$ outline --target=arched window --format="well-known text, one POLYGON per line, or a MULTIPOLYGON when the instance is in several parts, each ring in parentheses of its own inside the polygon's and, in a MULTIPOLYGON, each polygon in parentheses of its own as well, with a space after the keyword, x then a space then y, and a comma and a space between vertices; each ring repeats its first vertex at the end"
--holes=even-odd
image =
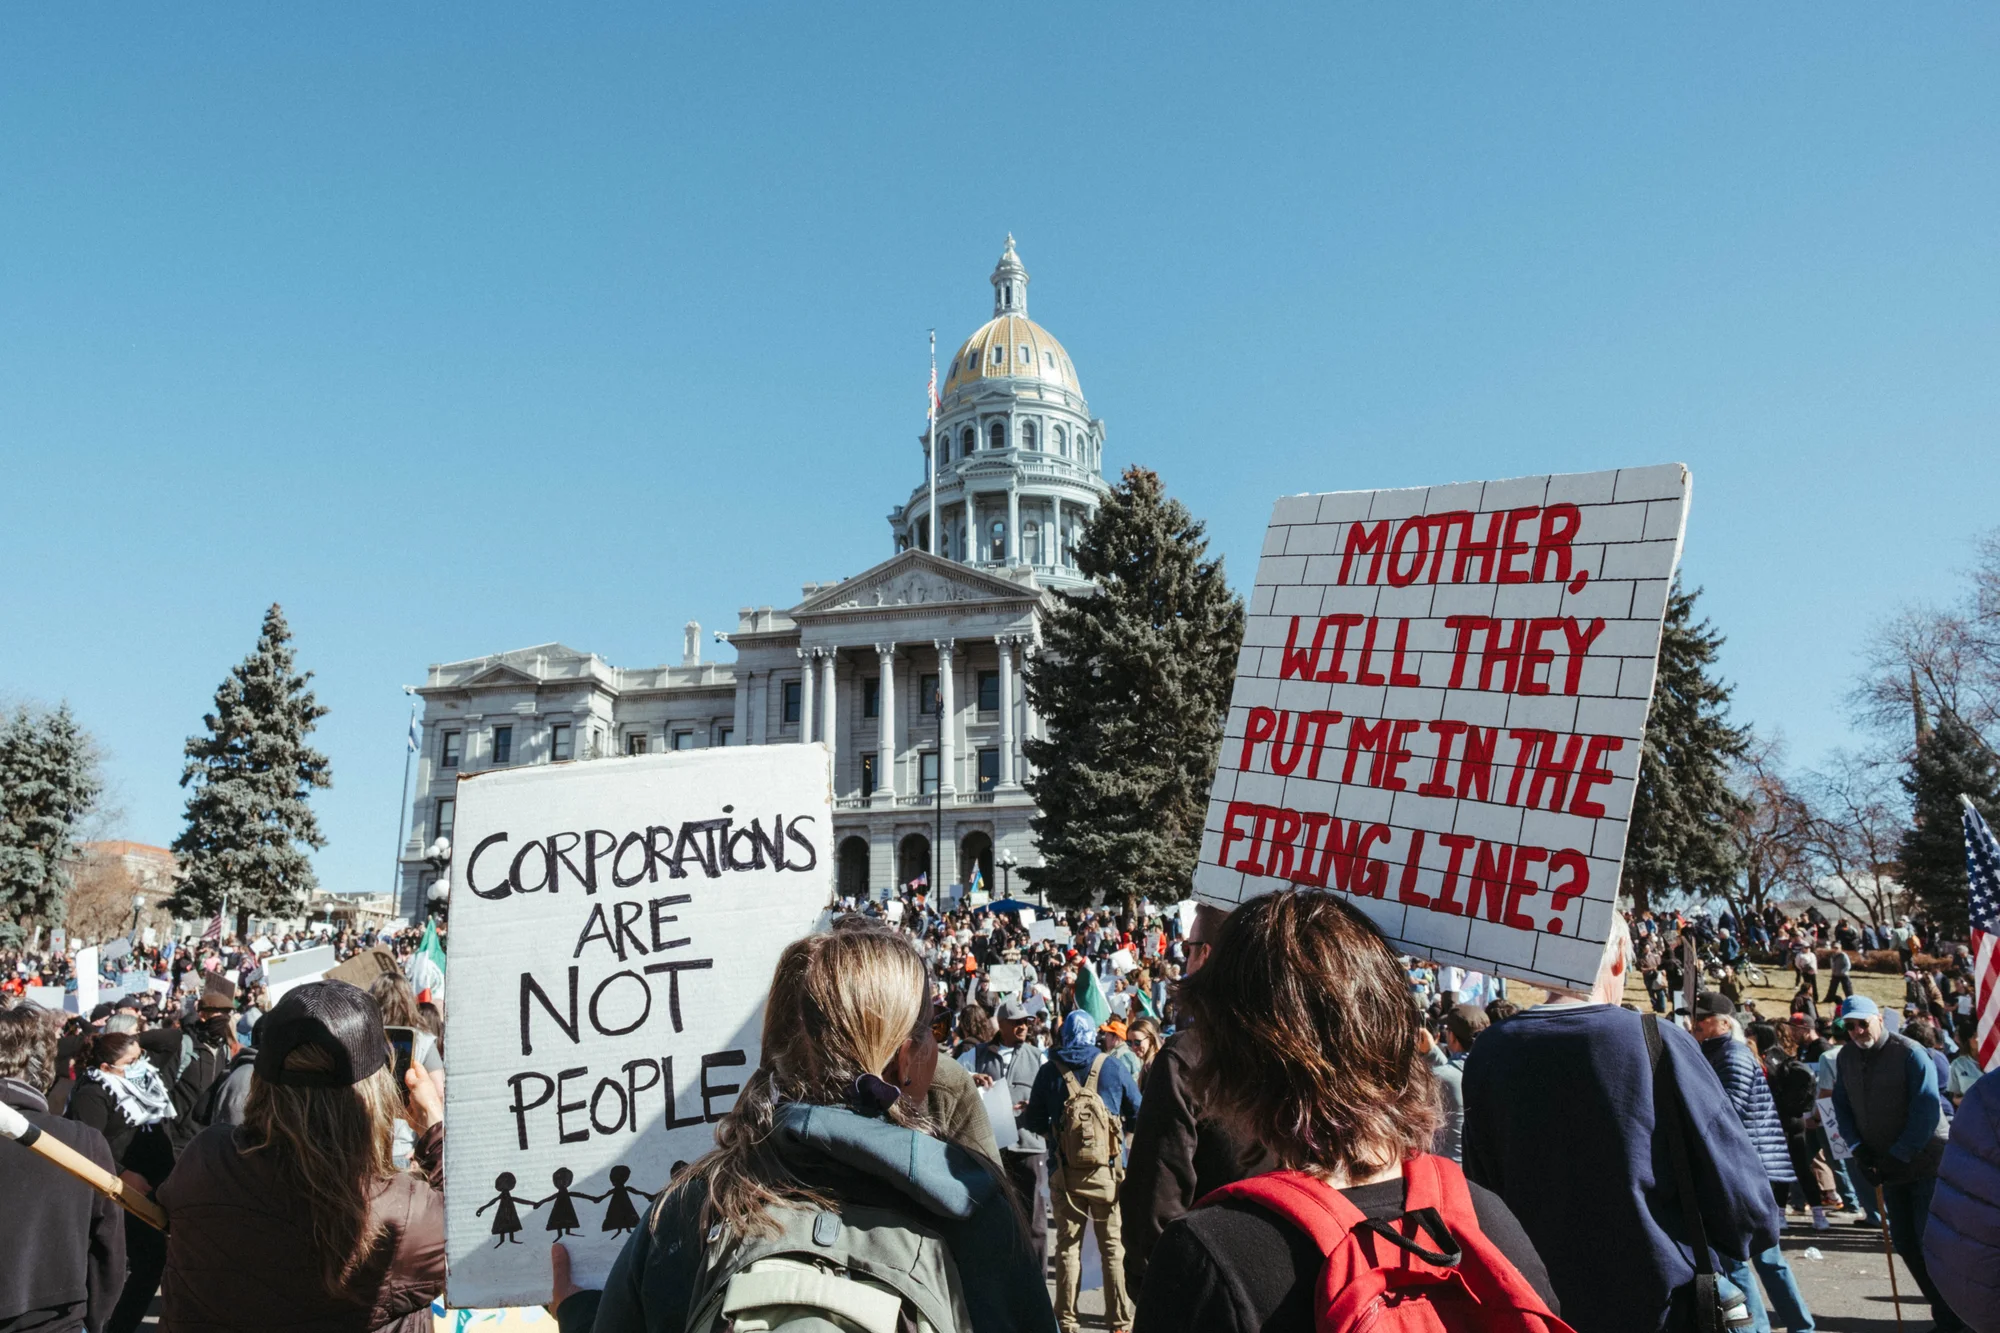
POLYGON ((962 431, 960 443, 960 453, 962 457, 969 457, 975 450, 977 438, 975 429, 969 426, 962 431))
POLYGON ((937 463, 940 468, 949 463, 951 457, 950 434, 946 432, 939 435, 936 442, 937 454, 937 463))
POLYGON ((989 448, 996 450, 1004 449, 1006 445, 1006 428, 1004 422, 996 421, 989 426, 989 448))
POLYGON ((1061 426, 1053 427, 1053 442, 1055 451, 1059 456, 1067 457, 1067 434, 1061 426))
POLYGON ((1021 428, 1021 447, 1026 450, 1035 450, 1037 446, 1037 431, 1034 422, 1025 422, 1021 428))
POLYGON ((1031 564, 1042 564, 1043 560, 1040 548, 1041 528, 1040 524, 1033 520, 1026 520, 1022 528, 1023 560, 1031 564))
POLYGON ((1003 562, 1006 558, 1006 536, 1004 520, 994 520, 991 525, 990 559, 1003 562))

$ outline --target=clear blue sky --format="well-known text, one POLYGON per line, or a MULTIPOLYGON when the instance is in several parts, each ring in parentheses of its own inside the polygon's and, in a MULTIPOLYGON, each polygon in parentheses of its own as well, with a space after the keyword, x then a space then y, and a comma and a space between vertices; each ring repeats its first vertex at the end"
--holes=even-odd
POLYGON ((273 599, 283 603, 329 716, 322 881, 341 890, 389 885, 410 682, 429 664, 558 638, 627 666, 676 660, 683 621, 728 628, 739 604, 795 602, 801 582, 857 572, 889 552, 885 513, 918 479, 926 328, 950 349, 989 313, 988 271, 1010 229, 1034 278, 1033 313, 1067 344, 1108 434, 1107 467, 1146 463, 1201 515, 1244 586, 1275 494, 1686 460, 1696 477, 1685 568, 1723 630, 1741 718, 1784 731, 1802 762, 1850 740, 1843 702, 1864 628, 1904 599, 1948 596, 2000 491, 2000 12, 1985 6, 1324 6, 1252 16, 1235 7, 512 6, 8 6, 0 27, 0 696, 72 704, 105 745, 126 836, 164 844, 180 828, 179 750, 273 599))

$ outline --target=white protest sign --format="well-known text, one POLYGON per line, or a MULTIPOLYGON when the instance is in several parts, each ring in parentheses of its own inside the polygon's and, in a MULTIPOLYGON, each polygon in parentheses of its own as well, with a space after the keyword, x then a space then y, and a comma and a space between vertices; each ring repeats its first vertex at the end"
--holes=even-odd
POLYGON ((1021 908, 1018 913, 1019 924, 1030 928, 1037 922, 1037 914, 1034 908, 1021 908))
POLYGON ((987 986, 997 997, 1020 997, 1025 987, 1028 970, 1027 965, 1016 963, 1002 963, 993 965, 987 969, 987 986))
POLYGON ((74 992, 77 1013, 87 1018, 99 1002, 99 951, 94 945, 76 952, 73 962, 73 970, 76 984, 74 992))
POLYGON ((1137 967, 1137 961, 1130 950, 1119 949, 1110 956, 1110 964, 1113 974, 1122 977, 1137 967))
POLYGON ((1196 897, 1224 909, 1292 883, 1337 889, 1376 923, 1398 951, 1569 989, 1590 987, 1611 928, 1666 599, 1679 556, 1691 479, 1681 464, 1410 489, 1292 496, 1277 501, 1260 564, 1195 879, 1196 897))
POLYGON ((1034 922, 1029 928, 1029 938, 1031 942, 1040 941, 1058 941, 1061 937, 1061 933, 1058 923, 1054 920, 1034 922))
POLYGON ((331 946, 320 946, 287 954, 269 954, 262 963, 268 997, 274 1002, 286 992, 299 985, 322 979, 326 972, 336 966, 336 950, 331 946))
POLYGON ((824 745, 723 748, 496 771, 460 778, 450 904, 446 1137, 447 1301, 453 1307, 536 1305, 550 1298, 549 1241, 567 1245, 579 1285, 596 1288, 678 1162, 695 1160, 713 1145, 713 1128, 761 1060, 761 1011, 779 953, 820 922, 832 892, 830 765, 824 745))
POLYGON ((66 992, 62 987, 28 986, 25 990, 25 997, 30 1001, 50 1010, 62 1010, 65 1006, 66 992))
POLYGON ((103 961, 109 962, 121 959, 129 955, 132 950, 132 942, 127 937, 118 937, 107 941, 101 946, 100 954, 103 961))

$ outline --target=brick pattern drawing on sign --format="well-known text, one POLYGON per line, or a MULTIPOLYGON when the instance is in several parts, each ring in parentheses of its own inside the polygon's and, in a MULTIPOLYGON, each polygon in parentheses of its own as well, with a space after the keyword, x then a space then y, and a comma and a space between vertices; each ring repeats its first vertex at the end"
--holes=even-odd
POLYGON ((1346 893, 1398 946, 1418 955, 1572 989, 1590 985, 1610 929, 1667 594, 1679 559, 1691 478, 1682 464, 1405 489, 1290 496, 1277 501, 1259 567, 1194 885, 1200 898, 1225 908, 1292 883, 1346 893))

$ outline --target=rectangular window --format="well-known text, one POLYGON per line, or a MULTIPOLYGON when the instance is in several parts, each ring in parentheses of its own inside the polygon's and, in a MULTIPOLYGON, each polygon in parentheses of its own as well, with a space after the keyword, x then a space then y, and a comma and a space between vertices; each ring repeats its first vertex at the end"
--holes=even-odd
POLYGON ((802 714, 802 685, 800 681, 784 681, 782 699, 782 722, 787 725, 796 725, 800 723, 802 714))
POLYGON ((571 724, 554 724, 551 729, 551 760, 557 762, 569 761, 574 758, 573 732, 571 724))
POLYGON ((983 748, 977 751, 978 777, 978 791, 983 792, 991 792, 997 787, 999 776, 999 751, 995 748, 983 748))
POLYGON ((939 710, 941 702, 939 695, 939 678, 935 673, 920 674, 918 691, 920 715, 935 715, 939 710))
POLYGON ((863 718, 873 719, 879 717, 880 707, 880 677, 863 680, 863 718))
POLYGON ((877 757, 875 753, 863 753, 861 757, 860 793, 863 798, 871 796, 877 785, 876 771, 877 757))
POLYGON ((456 768, 460 766, 462 755, 462 734, 456 731, 441 732, 440 747, 440 766, 444 768, 456 768))
POLYGON ((505 765, 511 762, 512 733, 514 729, 510 726, 497 726, 493 732, 493 764, 498 765, 505 765))
POLYGON ((672 748, 676 751, 691 750, 694 746, 694 734, 691 730, 675 731, 672 738, 672 748))
POLYGON ((647 733, 629 733, 626 739, 626 755, 644 755, 648 753, 649 739, 647 733))
POLYGON ((449 840, 454 833, 455 801, 447 798, 436 801, 435 824, 435 837, 449 840))
POLYGON ((995 671, 982 671, 978 673, 978 707, 980 712, 985 713, 997 712, 1000 706, 999 673, 995 671))
POLYGON ((937 751, 926 751, 920 755, 920 773, 919 790, 921 795, 932 795, 938 792, 939 756, 937 751))

